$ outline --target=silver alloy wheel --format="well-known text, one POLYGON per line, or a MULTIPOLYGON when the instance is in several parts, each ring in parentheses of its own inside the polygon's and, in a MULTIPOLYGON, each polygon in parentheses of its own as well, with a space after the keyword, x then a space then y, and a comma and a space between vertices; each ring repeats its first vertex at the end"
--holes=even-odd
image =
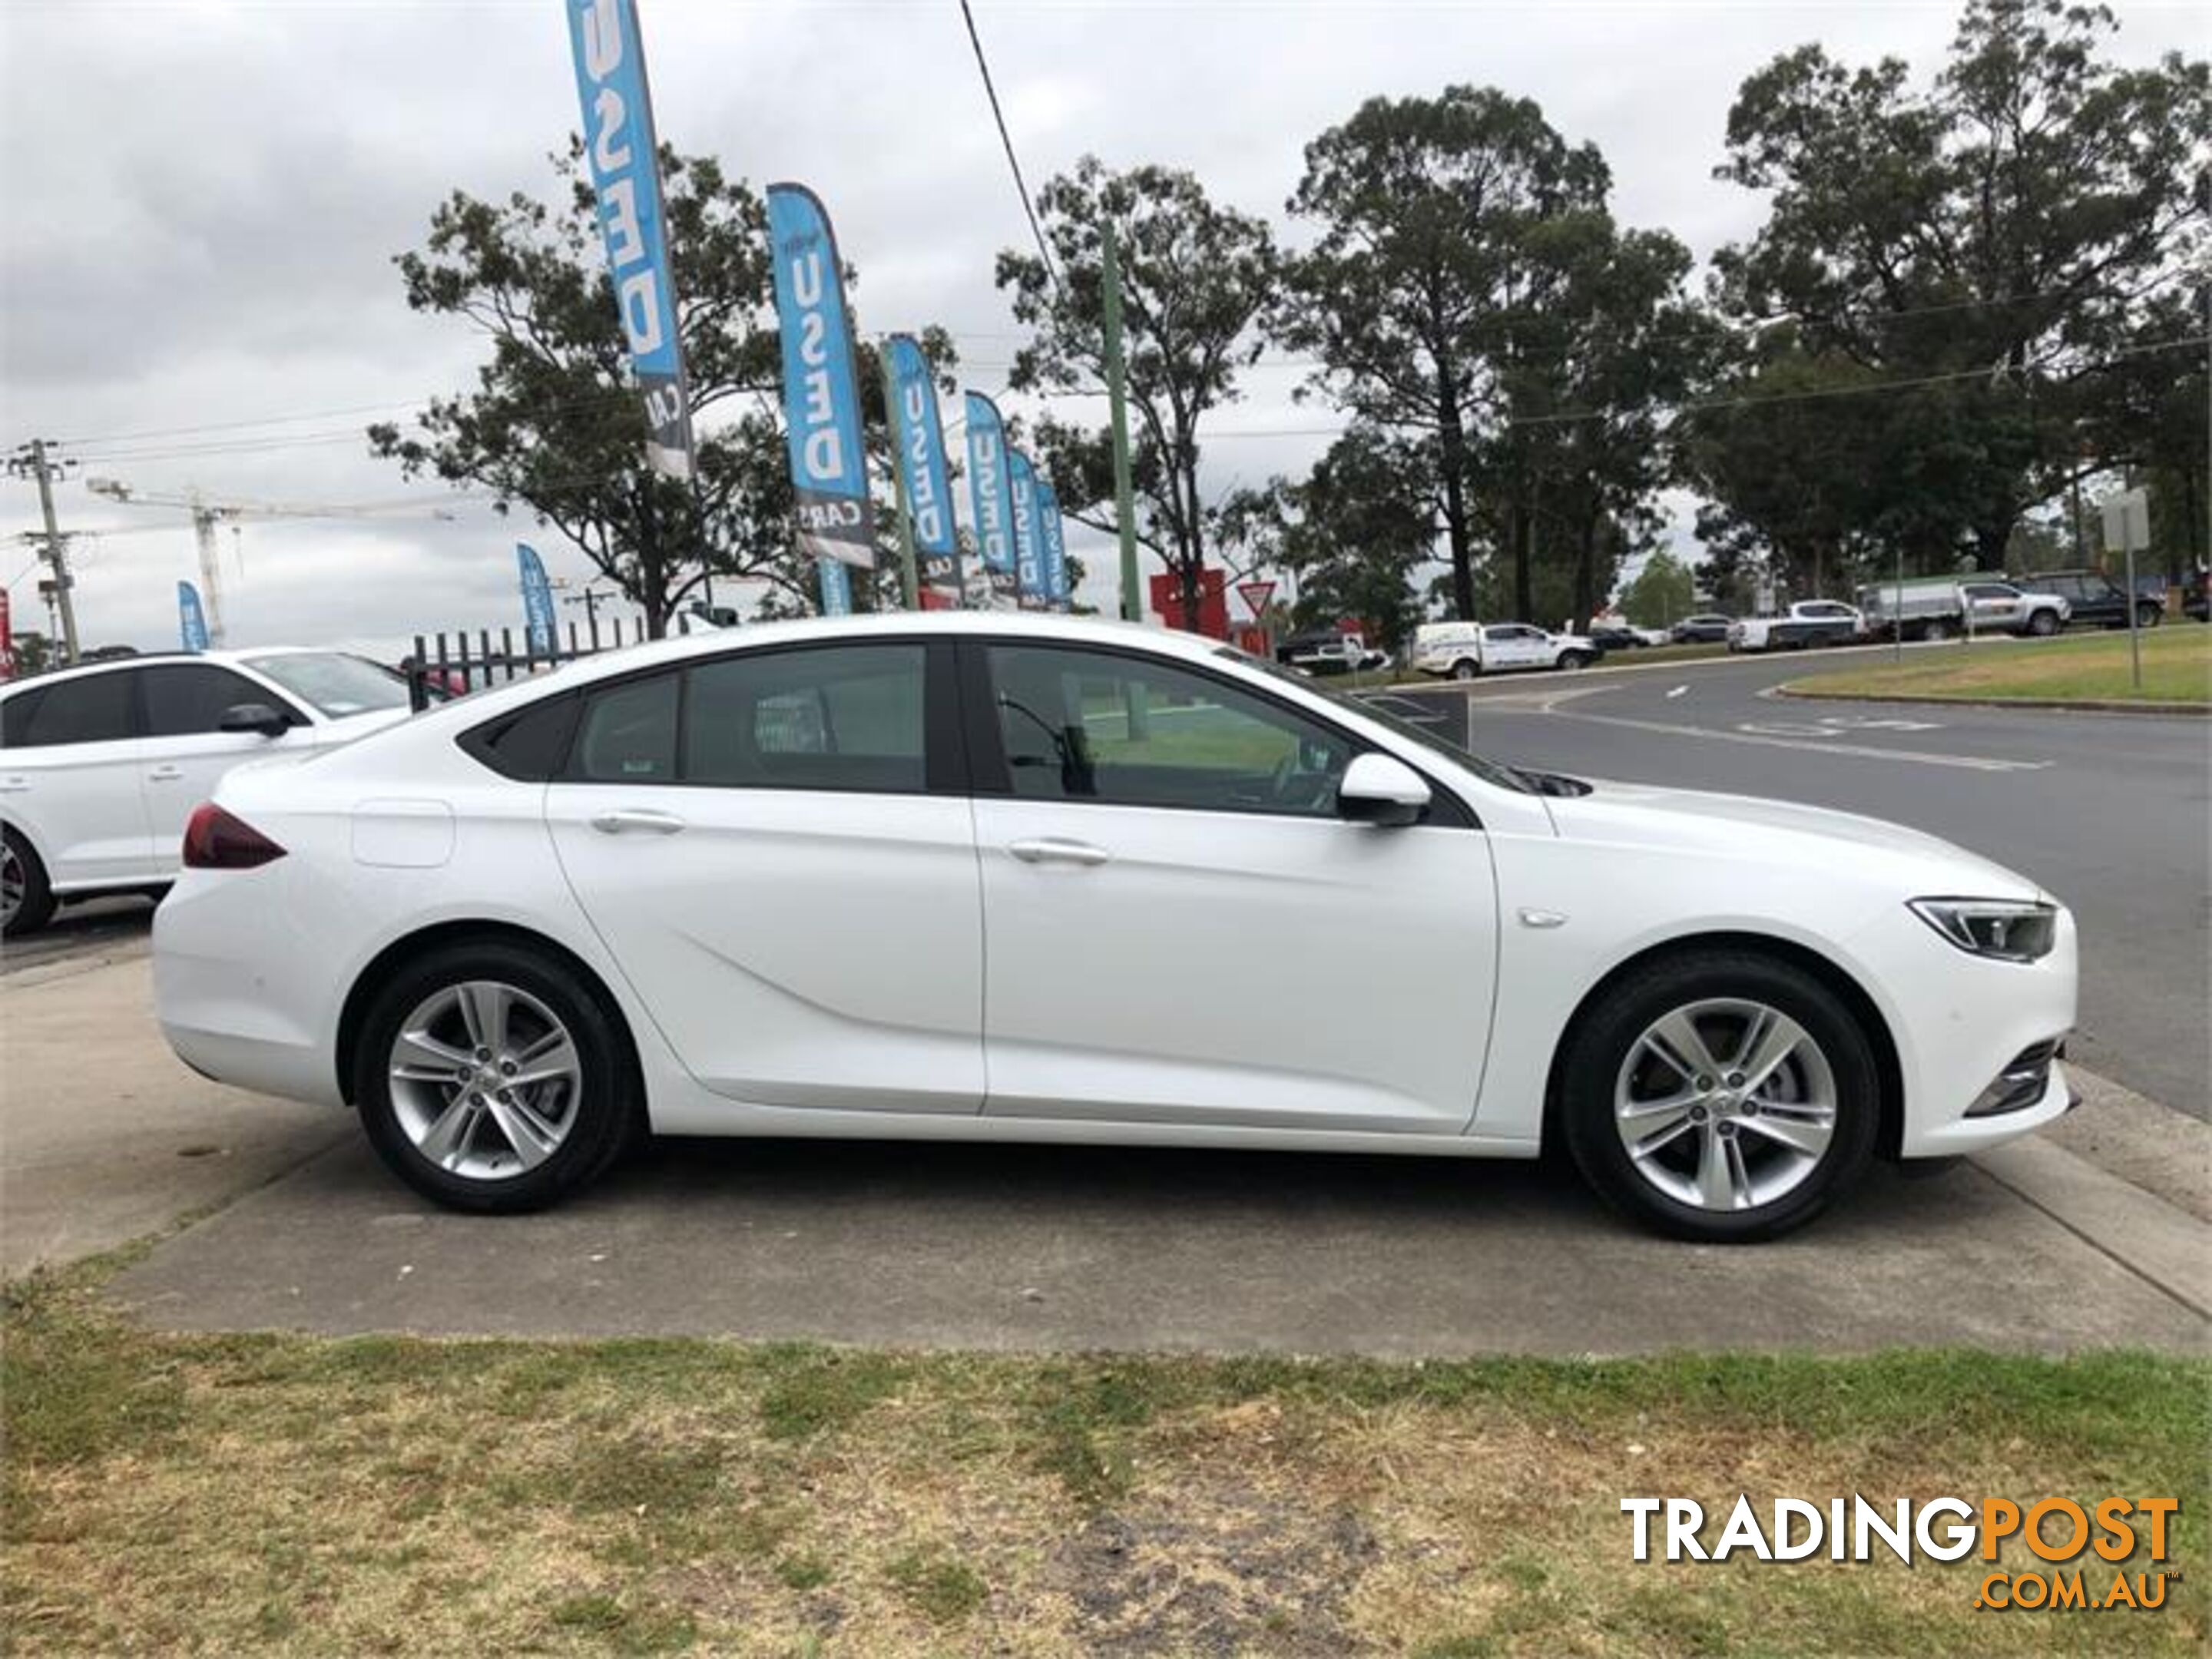
POLYGON ((1765 1206, 1789 1194, 1811 1175, 1831 1144, 1837 1121, 1838 1097, 1833 1073, 1817 1042, 1796 1021, 1769 1005, 1749 1000, 1715 999, 1685 1005, 1654 1021, 1631 1047, 1617 1077, 1615 1127, 1632 1164, 1644 1179, 1668 1197, 1704 1211, 1737 1212, 1765 1206))
POLYGON ((22 905, 27 889, 27 872, 13 843, 0 838, 0 926, 12 924, 22 905))
POLYGON ((387 1059, 391 1099, 397 1121, 419 1152, 439 1169, 469 1180, 499 1180, 533 1170, 559 1149, 576 1121, 581 1095, 581 1060, 572 1035, 546 1005, 516 987, 493 981, 469 981, 444 988, 420 1003, 403 1022, 387 1059))

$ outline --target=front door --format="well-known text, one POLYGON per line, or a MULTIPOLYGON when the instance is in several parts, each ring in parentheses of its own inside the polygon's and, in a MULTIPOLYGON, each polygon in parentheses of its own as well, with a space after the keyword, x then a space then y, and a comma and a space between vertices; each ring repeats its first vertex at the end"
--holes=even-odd
POLYGON ((575 896, 664 1036, 707 1089, 757 1105, 974 1114, 982 1102, 981 913, 970 806, 927 737, 930 699, 952 700, 951 645, 869 640, 734 653, 608 684, 588 692, 564 779, 548 786, 547 812, 558 854, 575 896))
POLYGON ((969 727, 981 749, 975 810, 986 918, 989 1115, 1321 1130, 1457 1133, 1471 1120, 1488 1032, 1498 932, 1488 842, 1455 802, 1432 823, 1393 830, 1351 823, 1336 816, 1336 787, 1359 740, 1239 682, 1149 656, 1060 645, 978 645, 963 684, 987 714, 969 727))
POLYGON ((193 807, 212 797, 222 775, 239 763, 312 740, 306 717, 287 705, 279 708, 300 722, 293 732, 274 738, 258 732, 224 732, 219 729, 222 715, 230 707, 255 703, 277 707, 274 693, 223 666, 205 663, 171 663, 137 669, 143 702, 143 734, 138 755, 138 769, 155 867, 164 876, 174 876, 180 867, 182 833, 193 807))

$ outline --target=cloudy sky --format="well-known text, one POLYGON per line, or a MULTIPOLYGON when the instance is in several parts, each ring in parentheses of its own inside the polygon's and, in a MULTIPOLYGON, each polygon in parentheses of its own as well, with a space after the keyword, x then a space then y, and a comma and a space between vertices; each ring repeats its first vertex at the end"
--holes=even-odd
MULTIPOLYGON (((369 458, 359 428, 466 383, 479 348, 467 331, 410 313, 392 266, 446 191, 539 191, 576 112, 562 0, 319 0, 223 4, 7 0, 0 12, 0 118, 11 157, 0 292, 0 445, 54 438, 81 464, 58 490, 64 529, 112 532, 74 544, 84 642, 174 645, 174 580, 198 574, 191 531, 181 513, 118 507, 87 491, 87 477, 247 503, 399 506, 374 517, 254 521, 223 536, 226 605, 233 644, 335 641, 384 646, 419 629, 520 623, 512 549, 519 526, 369 458)), ((1193 168, 1219 198, 1280 221, 1307 140, 1374 94, 1419 94, 1462 81, 1534 97, 1569 139, 1595 141, 1611 162, 1623 222, 1671 228, 1700 258, 1756 227, 1759 198, 1711 179, 1735 88, 1775 53, 1814 39, 1852 62, 1893 53, 1932 70, 1956 21, 1952 3, 977 3, 975 9, 1018 152, 1033 185, 1089 151, 1119 167, 1152 161, 1193 168)), ((998 391, 1015 345, 1013 321, 990 279, 994 253, 1027 234, 951 0, 835 3, 641 0, 661 136, 757 182, 796 177, 817 188, 859 273, 858 323, 872 331, 939 322, 954 331, 969 383, 998 391)), ((1325 444, 1326 412, 1289 401, 1299 371, 1261 362, 1207 442, 1211 489, 1302 470, 1325 444)), ((3 477, 6 579, 19 627, 43 626, 30 545, 15 538, 39 522, 31 485, 3 477)), ((2121 5, 2123 58, 2205 47, 2201 8, 2121 5)), ((555 574, 582 579, 589 568, 550 531, 532 536, 555 574)), ((1081 532, 1072 545, 1101 568, 1108 551, 1081 532)))

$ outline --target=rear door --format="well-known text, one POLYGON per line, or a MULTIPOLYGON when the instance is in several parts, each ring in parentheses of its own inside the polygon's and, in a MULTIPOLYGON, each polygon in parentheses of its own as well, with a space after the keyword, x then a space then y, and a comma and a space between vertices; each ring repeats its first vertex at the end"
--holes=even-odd
POLYGON ((211 797, 222 775, 239 763, 312 741, 307 716, 275 694, 227 667, 214 663, 170 663, 135 670, 143 705, 143 732, 138 766, 155 865, 162 873, 173 874, 180 868, 182 831, 193 807, 211 797), (295 722, 295 731, 275 738, 256 732, 228 733, 218 729, 227 709, 247 702, 275 706, 295 722))
POLYGON ((57 890, 145 881, 157 873, 137 770, 140 741, 137 734, 134 670, 118 668, 27 686, 7 702, 0 742, 0 811, 21 825, 45 861, 50 884, 57 890))
POLYGON ((604 684, 586 694, 562 778, 547 787, 547 815, 561 861, 575 896, 671 1047, 707 1089, 757 1105, 974 1114, 982 1099, 981 899, 973 830, 954 718, 952 642, 873 638, 736 652, 604 684))

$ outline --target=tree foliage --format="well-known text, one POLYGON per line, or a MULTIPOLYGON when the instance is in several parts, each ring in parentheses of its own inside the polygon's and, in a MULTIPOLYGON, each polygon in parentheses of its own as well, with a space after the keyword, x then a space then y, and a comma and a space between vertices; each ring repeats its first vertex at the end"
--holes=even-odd
POLYGON ((2203 350, 2166 350, 2177 281, 2203 252, 2208 220, 2202 169, 2212 123, 2206 64, 2171 55, 2149 69, 2122 69, 2100 50, 2116 24, 2108 10, 2048 0, 1976 0, 1965 9, 1946 67, 1923 91, 1898 59, 1852 70, 1810 46, 1782 56, 1746 81, 1728 120, 1728 159, 1717 175, 1769 196, 1771 214, 1757 237, 1716 255, 1716 301, 1747 329, 1729 391, 1746 399, 1741 409, 1699 422, 1686 452, 1693 474, 1714 498, 1716 526, 1763 545, 1792 576, 1876 550, 1925 568, 1947 568, 1961 556, 1997 568, 2021 515, 2088 472, 2120 464, 2150 429, 2141 411, 2172 396, 2203 416, 2203 350), (1760 406, 1772 394, 1799 398, 1796 407, 1760 406))
MULTIPOLYGON (((1207 414, 1239 397, 1237 377, 1263 347, 1255 321, 1269 294, 1278 262, 1271 233, 1262 221, 1213 202, 1193 174, 1150 165, 1120 173, 1086 155, 1072 173, 1052 179, 1039 193, 1036 203, 1058 280, 1040 257, 1011 250, 999 255, 996 280, 1032 337, 1017 353, 1008 385, 1017 391, 1098 392, 1105 387, 1103 231, 1113 225, 1119 266, 1133 491, 1141 502, 1139 539, 1161 558, 1182 588, 1185 617, 1196 617, 1200 574, 1221 525, 1221 507, 1202 490, 1200 428, 1207 414)), ((1114 486, 1110 428, 1049 417, 1036 427, 1036 458, 1051 478, 1066 514, 1101 528, 1113 527, 1114 486)))

